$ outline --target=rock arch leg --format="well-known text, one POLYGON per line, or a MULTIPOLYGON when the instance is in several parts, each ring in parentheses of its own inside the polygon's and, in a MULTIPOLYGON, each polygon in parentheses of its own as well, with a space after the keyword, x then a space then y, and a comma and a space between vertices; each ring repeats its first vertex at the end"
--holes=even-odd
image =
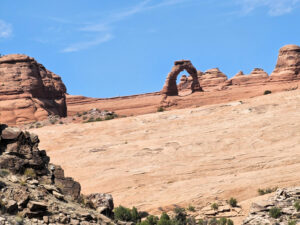
POLYGON ((193 77, 193 81, 191 86, 192 92, 198 91, 202 91, 202 89, 199 83, 197 75, 197 71, 196 69, 189 60, 182 60, 178 61, 175 61, 173 67, 171 71, 168 75, 163 88, 161 92, 166 95, 169 96, 174 96, 178 95, 177 83, 176 82, 178 74, 184 70, 185 70, 193 77))

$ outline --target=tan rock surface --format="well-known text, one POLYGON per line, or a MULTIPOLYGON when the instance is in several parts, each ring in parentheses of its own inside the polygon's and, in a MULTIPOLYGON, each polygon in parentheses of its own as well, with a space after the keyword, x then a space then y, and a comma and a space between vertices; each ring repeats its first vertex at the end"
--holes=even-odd
POLYGON ((1 123, 16 124, 33 121, 46 118, 49 114, 53 114, 62 116, 66 116, 66 107, 65 96, 66 88, 60 77, 48 70, 42 65, 38 63, 31 57, 24 55, 14 54, 16 55, 7 55, 0 58, 0 119, 1 123))
MULTIPOLYGON (((234 197, 247 206, 252 198, 257 196, 257 189, 277 186, 282 187, 299 185, 300 179, 300 156, 299 147, 300 125, 299 109, 300 105, 300 90, 294 90, 268 95, 229 103, 163 112, 86 124, 55 125, 50 129, 46 127, 33 130, 41 139, 41 148, 47 149, 52 161, 63 166, 67 176, 72 176, 81 183, 83 192, 88 193, 99 192, 113 194, 115 205, 136 206, 140 209, 155 211, 160 207, 170 208, 175 204, 184 205, 199 205, 219 199, 226 199, 234 197)), ((190 101, 201 98, 201 92, 191 96, 190 101)), ((227 92, 220 91, 220 96, 227 92)))

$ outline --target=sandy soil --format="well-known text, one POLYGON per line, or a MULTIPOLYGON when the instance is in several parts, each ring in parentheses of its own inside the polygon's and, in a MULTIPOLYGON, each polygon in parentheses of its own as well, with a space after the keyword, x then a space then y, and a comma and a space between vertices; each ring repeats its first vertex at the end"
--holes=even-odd
MULTIPOLYGON (((58 125, 30 130, 39 135, 41 141, 40 148, 47 150, 52 162, 63 166, 67 175, 72 177, 81 182, 83 193, 102 192, 110 193, 114 196, 115 205, 136 206, 140 209, 155 212, 161 208, 169 208, 175 204, 185 206, 189 204, 198 205, 203 205, 218 199, 227 199, 234 196, 247 208, 253 198, 257 197, 257 189, 277 186, 282 187, 300 185, 300 90, 294 90, 246 99, 239 98, 240 101, 155 113, 106 121, 83 124, 58 125)), ((189 97, 196 99, 201 93, 189 97)))

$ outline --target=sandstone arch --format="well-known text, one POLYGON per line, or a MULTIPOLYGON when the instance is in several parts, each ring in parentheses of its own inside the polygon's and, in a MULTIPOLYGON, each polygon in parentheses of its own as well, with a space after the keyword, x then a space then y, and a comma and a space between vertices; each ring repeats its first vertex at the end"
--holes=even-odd
POLYGON ((192 92, 198 91, 202 91, 202 89, 200 86, 197 75, 197 71, 196 69, 189 60, 181 60, 179 61, 175 61, 173 67, 171 71, 168 75, 163 88, 162 91, 163 94, 170 96, 178 95, 178 90, 176 81, 178 74, 184 70, 185 70, 191 75, 193 79, 191 87, 192 92))

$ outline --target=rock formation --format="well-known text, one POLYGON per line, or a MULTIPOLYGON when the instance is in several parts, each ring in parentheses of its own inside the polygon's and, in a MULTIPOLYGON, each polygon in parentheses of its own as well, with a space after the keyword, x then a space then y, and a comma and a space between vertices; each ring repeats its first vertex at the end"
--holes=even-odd
POLYGON ((268 75, 264 70, 259 68, 254 68, 250 75, 243 75, 245 74, 241 71, 234 76, 234 77, 229 80, 227 84, 232 85, 242 85, 257 84, 266 82, 269 80, 269 76, 268 75))
POLYGON ((198 76, 199 81, 202 88, 207 88, 219 86, 219 85, 224 83, 227 79, 227 76, 223 73, 217 68, 213 68, 208 70, 200 76, 198 76))
POLYGON ((175 61, 174 65, 171 71, 168 75, 163 88, 162 90, 162 94, 164 94, 168 96, 178 95, 178 90, 176 81, 178 74, 184 70, 185 70, 190 74, 193 79, 191 86, 191 91, 193 92, 198 91, 202 91, 202 89, 200 86, 197 76, 197 72, 196 68, 192 65, 191 61, 187 60, 181 60, 179 61, 175 61))
POLYGON ((296 80, 300 79, 300 47, 296 45, 286 45, 279 50, 279 54, 277 62, 275 69, 270 76, 270 80, 273 81, 289 81, 296 80))
POLYGON ((15 54, 16 55, 8 55, 0 57, 0 118, 1 123, 17 124, 25 122, 30 122, 46 118, 49 114, 65 117, 67 114, 66 102, 65 98, 66 88, 60 77, 46 69, 45 67, 37 62, 32 58, 28 56, 15 54))
POLYGON ((274 196, 265 201, 254 203, 252 205, 249 216, 244 220, 243 225, 271 224, 300 224, 300 187, 294 187, 296 188, 279 189, 274 196), (296 203, 298 202, 298 208, 296 203))
POLYGON ((50 160, 45 151, 38 150, 39 138, 35 135, 27 132, 23 132, 17 128, 12 128, 1 124, 0 129, 0 208, 1 212, 0 219, 0 224, 75 224, 79 225, 92 224, 106 224, 114 222, 102 214, 113 216, 112 212, 114 205, 111 195, 105 194, 93 194, 88 196, 80 195, 80 184, 72 179, 64 176, 64 172, 61 167, 49 163, 50 160))

